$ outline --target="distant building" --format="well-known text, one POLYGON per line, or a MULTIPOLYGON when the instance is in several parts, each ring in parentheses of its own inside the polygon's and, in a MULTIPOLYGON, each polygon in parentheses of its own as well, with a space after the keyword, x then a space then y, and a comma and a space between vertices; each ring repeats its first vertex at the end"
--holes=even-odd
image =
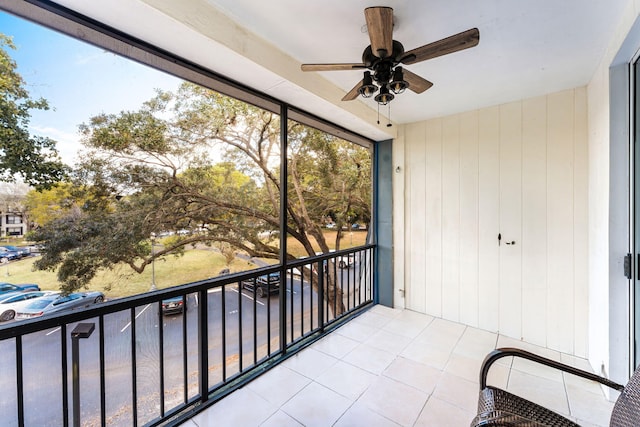
POLYGON ((0 212, 0 235, 3 237, 23 237, 27 230, 27 226, 23 217, 22 213, 16 212, 0 212))

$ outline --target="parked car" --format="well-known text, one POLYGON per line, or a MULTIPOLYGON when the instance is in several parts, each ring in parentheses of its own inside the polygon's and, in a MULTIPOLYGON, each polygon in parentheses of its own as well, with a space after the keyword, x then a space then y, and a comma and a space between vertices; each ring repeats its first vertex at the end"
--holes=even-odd
POLYGON ((22 258, 30 256, 30 250, 27 248, 23 247, 19 247, 11 245, 2 245, 1 247, 13 252, 16 252, 19 258, 22 258))
POLYGON ((16 311, 31 303, 34 299, 56 293, 51 291, 35 291, 33 292, 11 292, 0 295, 0 322, 5 322, 14 319, 16 311))
POLYGON ((37 291, 41 290, 37 284, 19 284, 17 285, 9 283, 4 282, 0 282, 0 295, 11 292, 37 291))
MULTIPOLYGON (((354 265, 355 254, 351 253, 343 256, 339 256, 335 258, 336 265, 341 269, 353 267, 354 265)), ((327 263, 326 259, 323 263, 323 268, 326 273, 327 270, 327 263)), ((320 255, 324 255, 323 251, 314 253, 319 256, 320 255)), ((329 252, 332 253, 336 251, 332 248, 329 252)))
POLYGON ((45 315, 62 311, 88 307, 93 304, 104 302, 104 296, 102 292, 79 292, 66 295, 56 294, 47 295, 36 299, 17 311, 16 316, 17 319, 26 319, 38 317, 45 315))
POLYGON ((162 300, 162 311, 164 315, 171 314, 177 314, 182 313, 187 310, 185 305, 183 296, 178 296, 162 300))
POLYGON ((15 260, 20 258, 20 255, 16 252, 3 247, 0 247, 0 263, 5 263, 9 261, 15 260))
POLYGON ((353 267, 354 265, 355 254, 351 253, 346 255, 337 257, 336 260, 338 267, 342 269, 347 268, 353 267))
POLYGON ((253 279, 242 280, 241 284, 242 288, 248 290, 252 292, 255 290, 260 297, 266 297, 270 293, 279 293, 280 277, 280 272, 275 272, 267 275, 263 275, 253 279))

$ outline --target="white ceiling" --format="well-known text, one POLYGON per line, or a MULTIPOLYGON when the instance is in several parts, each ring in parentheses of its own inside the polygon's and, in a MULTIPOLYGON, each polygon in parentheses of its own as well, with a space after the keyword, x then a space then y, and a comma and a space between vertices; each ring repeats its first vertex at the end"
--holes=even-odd
MULTIPOLYGON (((394 37, 408 50, 474 27, 481 31, 479 47, 405 67, 434 83, 433 87, 422 95, 407 92, 392 102, 392 119, 404 123, 552 92, 588 83, 616 27, 620 22, 627 1, 611 0, 548 0, 526 1, 502 0, 439 0, 361 1, 329 0, 312 2, 295 0, 273 0, 262 2, 251 0, 207 0, 242 25, 277 46, 302 63, 345 62, 360 62, 362 51, 369 44, 368 34, 363 32, 365 6, 385 5, 393 7, 395 20, 394 37)), ((347 92, 361 79, 360 71, 334 71, 321 74, 347 92)))
POLYGON ((550 93, 588 84, 623 16, 629 0, 519 0, 433 0, 359 1, 337 0, 310 1, 290 0, 182 0, 178 2, 167 0, 106 0, 98 3, 79 0, 59 0, 64 4, 262 91, 375 139, 381 139, 390 132, 374 124, 376 104, 373 100, 356 100, 343 111, 339 96, 353 87, 362 78, 361 71, 339 71, 316 73, 316 77, 303 76, 299 68, 300 63, 360 62, 363 49, 370 43, 364 28, 364 8, 370 6, 393 6, 395 20, 394 37, 408 50, 474 27, 480 30, 480 42, 477 47, 405 67, 435 84, 432 88, 420 95, 408 91, 398 96, 391 104, 391 119, 396 123, 407 123, 550 93), (264 57, 280 51, 274 62, 287 64, 274 65, 247 46, 241 41, 209 40, 216 35, 201 34, 208 25, 202 4, 211 6, 263 41, 264 57), (327 80, 335 93, 325 97, 327 80), (178 8, 190 9, 187 15, 179 17, 178 8), (170 19, 158 11, 174 11, 170 19))

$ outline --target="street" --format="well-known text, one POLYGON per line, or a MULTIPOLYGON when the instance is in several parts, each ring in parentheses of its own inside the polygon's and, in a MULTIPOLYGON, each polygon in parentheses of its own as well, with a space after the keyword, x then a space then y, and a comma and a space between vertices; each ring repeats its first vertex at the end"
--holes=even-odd
MULTIPOLYGON (((195 293, 186 296, 186 312, 172 315, 161 315, 158 303, 137 307, 134 312, 124 310, 104 316, 105 411, 108 425, 132 426, 133 402, 132 365, 136 370, 136 409, 140 426, 160 416, 160 372, 164 371, 164 408, 168 410, 184 403, 186 382, 186 400, 198 395, 198 301, 195 293), (131 350, 135 341, 135 353, 131 350)), ((213 387, 280 349, 280 311, 278 293, 266 298, 254 297, 254 293, 244 289, 239 292, 236 282, 225 286, 212 289, 207 293, 208 315, 208 361, 209 387, 213 387)), ((22 342, 25 426, 62 426, 62 396, 61 327, 24 336, 22 342)), ((95 332, 88 338, 79 340, 81 416, 83 426, 100 426, 100 346, 99 318, 84 321, 96 323, 95 332)), ((318 297, 316 291, 298 276, 287 276, 281 286, 285 286, 287 318, 287 342, 298 338, 318 325, 318 297)), ((0 422, 2 426, 17 426, 17 390, 14 339, 0 342, 0 422)), ((355 303, 355 267, 337 270, 338 282, 342 283, 347 301, 351 297, 355 303)), ((69 420, 72 413, 72 387, 71 332, 77 324, 69 324, 66 331, 69 420)))
MULTIPOLYGON (((198 335, 197 324, 198 304, 195 293, 187 296, 187 309, 185 314, 161 315, 158 304, 137 307, 134 316, 127 310, 104 316, 105 409, 108 425, 132 425, 132 334, 135 333, 136 401, 139 424, 144 424, 161 415, 159 403, 160 377, 160 356, 159 321, 162 321, 165 408, 168 410, 183 403, 185 393, 183 360, 186 360, 187 389, 188 399, 198 394, 198 335)), ((279 349, 279 296, 275 294, 268 298, 254 298, 253 293, 243 289, 240 294, 235 283, 208 291, 209 367, 209 383, 210 387, 239 372, 241 362, 244 369, 279 349), (242 329, 238 326, 242 318, 242 329), (242 361, 238 358, 241 350, 242 361)), ((23 363, 25 426, 58 426, 62 424, 62 407, 61 328, 55 328, 23 337, 23 363)), ((94 319, 97 328, 89 338, 80 340, 80 388, 82 425, 100 425, 99 340, 98 319, 94 319)), ((0 418, 2 426, 17 426, 15 340, 0 341, 0 364, 2 371, 0 378, 0 418)), ((317 295, 306 282, 302 285, 299 278, 286 279, 287 310, 292 310, 294 338, 311 326, 311 311, 317 327, 317 306, 310 310, 310 304, 317 305, 317 295)), ((67 327, 67 339, 69 414, 72 410, 71 353, 70 333, 76 325, 72 324, 67 327)))

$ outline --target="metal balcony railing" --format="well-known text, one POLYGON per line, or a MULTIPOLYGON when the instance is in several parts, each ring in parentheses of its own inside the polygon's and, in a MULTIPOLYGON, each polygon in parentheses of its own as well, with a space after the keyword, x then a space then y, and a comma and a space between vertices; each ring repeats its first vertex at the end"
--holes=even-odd
POLYGON ((67 426, 71 425, 106 426, 170 425, 183 421, 276 364, 305 344, 322 336, 325 331, 354 315, 374 300, 373 270, 375 245, 297 260, 286 265, 263 268, 99 304, 87 309, 0 326, 0 417, 3 426, 67 426))

